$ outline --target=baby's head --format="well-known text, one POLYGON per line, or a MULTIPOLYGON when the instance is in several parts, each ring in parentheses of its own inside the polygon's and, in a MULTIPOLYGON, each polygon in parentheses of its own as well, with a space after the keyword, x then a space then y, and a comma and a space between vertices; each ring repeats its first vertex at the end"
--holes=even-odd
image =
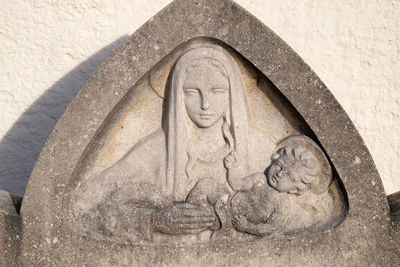
POLYGON ((302 147, 288 145, 279 149, 277 152, 272 155, 272 162, 269 168, 267 176, 269 185, 278 191, 283 192, 301 194, 312 188, 317 181, 319 172, 317 160, 311 152, 302 147))

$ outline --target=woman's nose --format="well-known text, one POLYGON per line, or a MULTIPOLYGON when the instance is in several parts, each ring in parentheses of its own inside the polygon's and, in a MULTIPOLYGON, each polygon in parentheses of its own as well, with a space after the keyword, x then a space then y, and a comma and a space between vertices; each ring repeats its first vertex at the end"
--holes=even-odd
POLYGON ((209 99, 208 101, 208 96, 204 95, 202 95, 202 99, 201 108, 203 110, 207 110, 210 106, 209 99))

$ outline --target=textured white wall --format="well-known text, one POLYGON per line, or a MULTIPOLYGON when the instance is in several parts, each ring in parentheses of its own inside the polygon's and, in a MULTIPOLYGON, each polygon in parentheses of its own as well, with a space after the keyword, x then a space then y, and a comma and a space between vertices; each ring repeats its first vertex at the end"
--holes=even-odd
MULTIPOLYGON (((55 0, 0 0, 0 187, 23 196, 28 179, 38 155, 52 129, 64 110, 84 83, 112 51, 143 23, 168 4, 172 0, 116 0, 112 1, 90 0, 69 1, 55 0)), ((237 2, 266 24, 287 42, 312 68, 327 85, 350 116, 360 132, 376 163, 387 193, 391 193, 400 190, 400 8, 400 0, 391 0, 237 0, 237 2)))

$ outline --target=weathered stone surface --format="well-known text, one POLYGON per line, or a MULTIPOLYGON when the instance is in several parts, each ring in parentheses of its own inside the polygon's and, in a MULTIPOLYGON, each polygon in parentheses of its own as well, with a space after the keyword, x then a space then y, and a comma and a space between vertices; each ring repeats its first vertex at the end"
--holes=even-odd
POLYGON ((398 192, 388 196, 388 200, 391 213, 392 221, 393 219, 394 224, 400 228, 400 192, 398 192))
MULTIPOLYGON (((22 259, 26 265, 63 265, 72 266, 91 265, 217 265, 317 265, 394 265, 400 258, 398 248, 392 244, 398 241, 391 224, 387 202, 380 179, 370 155, 351 121, 323 83, 297 55, 277 36, 239 6, 228 0, 215 1, 207 0, 191 1, 177 0, 149 21, 110 57, 84 87, 68 108, 51 135, 34 169, 22 208, 23 228, 22 259), (211 242, 169 242, 163 243, 119 242, 115 240, 82 234, 70 221, 71 217, 66 208, 69 204, 71 188, 79 188, 82 175, 88 175, 97 168, 105 168, 118 161, 121 156, 116 156, 112 150, 105 150, 104 157, 113 162, 101 162, 102 157, 95 159, 92 152, 107 148, 107 141, 113 143, 113 148, 118 144, 110 129, 124 128, 115 117, 129 106, 130 101, 137 101, 136 105, 145 105, 152 96, 140 93, 142 82, 148 78, 158 95, 165 96, 157 90, 160 73, 147 72, 154 66, 178 47, 188 41, 200 37, 216 40, 224 46, 229 46, 257 68, 261 76, 267 76, 278 95, 274 98, 291 104, 294 108, 287 108, 296 116, 305 120, 307 128, 293 133, 308 133, 321 145, 331 162, 337 187, 342 189, 349 207, 347 216, 341 224, 312 233, 308 232, 288 238, 264 239, 211 242)), ((134 132, 132 139, 140 140, 154 125, 148 125, 134 132)), ((103 218, 129 219, 106 213, 94 218, 101 226, 103 218)), ((91 194, 98 194, 101 200, 103 191, 98 191, 95 183, 91 194)), ((236 229, 242 229, 240 215, 234 223, 236 229)), ((154 106, 160 105, 155 115, 163 110, 163 101, 159 100, 154 106)), ((115 233, 105 231, 110 237, 115 233)), ((150 160, 144 156, 143 161, 150 160)), ((131 230, 128 224, 127 231, 131 230)))
POLYGON ((139 86, 134 86, 131 90, 140 101, 121 100, 120 108, 114 109, 104 125, 104 130, 95 136, 85 152, 88 157, 81 159, 79 168, 75 169, 73 178, 67 186, 64 197, 65 215, 71 223, 71 229, 96 239, 123 243, 154 242, 165 243, 203 241, 244 241, 260 236, 268 238, 286 237, 308 232, 326 230, 339 224, 347 213, 347 204, 328 160, 324 153, 313 140, 303 135, 310 132, 303 121, 286 109, 291 105, 282 99, 277 103, 276 89, 264 77, 227 47, 205 38, 198 38, 182 45, 162 61, 168 64, 159 64, 150 71, 150 79, 145 77, 139 86), (135 123, 137 117, 143 117, 143 122, 135 123), (142 92, 153 97, 141 98, 142 92))
POLYGON ((14 266, 20 263, 20 257, 21 231, 21 219, 18 214, 21 203, 21 198, 14 196, 7 192, 0 190, 0 234, 1 238, 0 243, 0 266, 14 266))

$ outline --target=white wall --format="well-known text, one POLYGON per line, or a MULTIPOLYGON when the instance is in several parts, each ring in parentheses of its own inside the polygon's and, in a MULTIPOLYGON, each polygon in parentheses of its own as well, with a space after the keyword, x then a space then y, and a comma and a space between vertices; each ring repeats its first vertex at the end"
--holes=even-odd
MULTIPOLYGON (((56 122, 77 92, 105 58, 131 33, 171 1, 167 0, 115 0, 111 1, 91 0, 68 1, 56 0, 0 0, 0 188, 22 195, 38 154, 56 122)), ((361 134, 375 161, 388 194, 400 190, 400 4, 397 0, 255 0, 236 0, 240 4, 266 24, 280 36, 304 59, 326 84, 350 116, 361 134)))

